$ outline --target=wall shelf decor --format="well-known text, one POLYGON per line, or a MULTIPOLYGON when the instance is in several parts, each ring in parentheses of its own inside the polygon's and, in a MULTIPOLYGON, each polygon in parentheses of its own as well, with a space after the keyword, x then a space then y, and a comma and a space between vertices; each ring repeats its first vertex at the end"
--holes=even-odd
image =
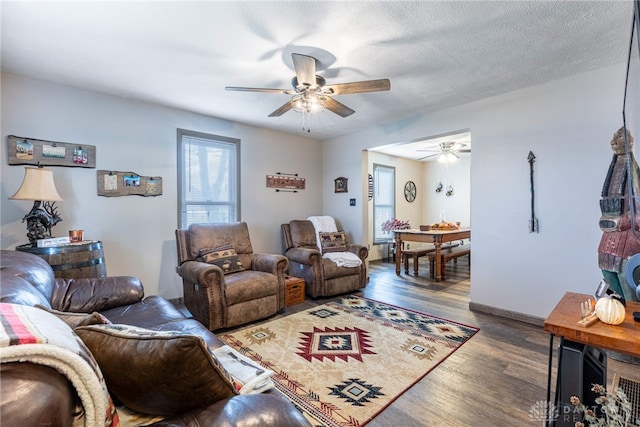
POLYGON ((95 168, 96 158, 96 147, 91 145, 66 143, 27 138, 11 135, 7 137, 8 152, 8 161, 9 165, 32 165, 53 166, 76 167, 95 168))
MULTIPOLYGON (((291 174, 278 172, 274 175, 266 175, 266 184, 267 188, 285 189, 304 190, 305 188, 305 178, 298 177, 298 174, 291 174)), ((296 190, 291 192, 297 192, 296 190)))
POLYGON ((113 197, 134 195, 145 196, 145 197, 162 195, 162 178, 158 177, 142 176, 133 172, 129 172, 102 170, 97 170, 97 191, 99 196, 113 197))

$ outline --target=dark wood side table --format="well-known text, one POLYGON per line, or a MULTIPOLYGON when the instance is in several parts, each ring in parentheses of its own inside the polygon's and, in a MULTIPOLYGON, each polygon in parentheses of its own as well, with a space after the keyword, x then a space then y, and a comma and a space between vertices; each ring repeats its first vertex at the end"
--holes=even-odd
POLYGON ((17 246, 15 249, 19 251, 32 253, 42 258, 50 264, 53 268, 55 277, 60 278, 78 279, 81 278, 99 278, 107 276, 106 268, 106 264, 103 251, 103 246, 101 241, 84 241, 86 242, 75 243, 52 247, 41 248, 33 247, 30 244, 17 246))

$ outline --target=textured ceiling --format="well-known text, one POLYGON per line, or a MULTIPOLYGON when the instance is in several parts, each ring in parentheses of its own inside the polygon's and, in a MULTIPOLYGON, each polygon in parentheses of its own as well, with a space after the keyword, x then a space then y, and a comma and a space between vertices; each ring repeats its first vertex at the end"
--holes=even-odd
POLYGON ((72 2, 1 1, 2 71, 165 105, 217 117, 302 135, 301 115, 292 111, 273 119, 266 116, 288 100, 287 95, 270 93, 226 92, 224 86, 289 88, 293 73, 290 53, 295 52, 313 55, 320 61, 319 72, 331 84, 383 78, 391 79, 391 91, 337 96, 338 100, 357 111, 345 119, 327 111, 312 117, 310 137, 324 139, 382 124, 411 119, 418 115, 625 61, 631 27, 632 2, 511 1, 503 2, 469 1, 445 1, 423 2, 399 1, 358 2, 353 1, 261 2, 174 1, 72 2))

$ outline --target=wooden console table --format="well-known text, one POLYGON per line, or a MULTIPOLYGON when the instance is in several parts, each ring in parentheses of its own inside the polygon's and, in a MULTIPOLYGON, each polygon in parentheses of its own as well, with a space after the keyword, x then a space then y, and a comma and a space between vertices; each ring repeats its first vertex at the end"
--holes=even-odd
POLYGON ((412 241, 429 243, 433 243, 435 247, 435 280, 438 281, 442 280, 442 270, 444 267, 441 262, 441 256, 440 258, 441 248, 443 243, 471 238, 471 228, 464 228, 462 229, 446 231, 436 230, 425 231, 415 230, 395 230, 396 254, 396 274, 400 276, 401 269, 403 241, 412 241))
POLYGON ((562 337, 575 342, 639 357, 640 353, 640 322, 634 322, 632 313, 640 310, 640 303, 631 301, 626 302, 626 316, 624 322, 619 325, 610 325, 599 321, 588 327, 581 327, 576 324, 581 318, 579 305, 590 297, 594 299, 593 295, 567 292, 544 322, 544 330, 555 336, 562 337))
POLYGON ((550 333, 548 374, 547 385, 547 401, 550 402, 551 396, 551 386, 553 347, 554 336, 560 337, 560 349, 558 355, 558 371, 562 360, 562 351, 564 339, 578 343, 606 350, 622 353, 636 357, 640 357, 640 322, 634 322, 632 313, 640 310, 640 302, 627 301, 625 309, 626 315, 624 322, 619 325, 610 325, 599 321, 587 327, 578 326, 577 322, 581 319, 580 304, 590 298, 594 298, 593 295, 567 292, 559 302, 544 322, 544 330, 550 333))

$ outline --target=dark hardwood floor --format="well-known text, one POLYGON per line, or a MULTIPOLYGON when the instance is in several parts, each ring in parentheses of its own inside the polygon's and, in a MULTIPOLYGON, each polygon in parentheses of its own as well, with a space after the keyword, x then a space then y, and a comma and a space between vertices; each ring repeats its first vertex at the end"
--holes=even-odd
POLYGON ((455 265, 452 261, 447 264, 446 281, 436 282, 428 279, 428 265, 421 264, 420 277, 414 277, 412 272, 397 277, 393 263, 370 262, 370 282, 362 294, 367 297, 430 314, 481 328, 476 335, 398 399, 372 421, 369 426, 504 426, 537 425, 529 416, 529 410, 534 403, 546 400, 546 390, 549 337, 541 328, 527 324, 469 310, 470 280, 468 257, 462 257, 455 265))
MULTIPOLYGON (((421 276, 414 277, 410 268, 410 274, 395 275, 395 264, 375 260, 369 264, 369 283, 361 293, 364 297, 434 315, 480 328, 477 334, 421 380, 408 390, 369 423, 369 427, 410 426, 458 427, 469 426, 506 427, 544 425, 529 415, 534 404, 546 401, 548 362, 549 336, 540 326, 469 310, 470 290, 471 286, 468 260, 465 256, 456 263, 447 263, 446 281, 436 282, 428 279, 428 265, 421 264, 421 276)), ((640 367, 608 359, 608 380, 616 372, 627 378, 640 379, 640 367)), ((324 303, 327 299, 312 300, 307 298, 305 302, 288 308, 280 317, 324 303)))

